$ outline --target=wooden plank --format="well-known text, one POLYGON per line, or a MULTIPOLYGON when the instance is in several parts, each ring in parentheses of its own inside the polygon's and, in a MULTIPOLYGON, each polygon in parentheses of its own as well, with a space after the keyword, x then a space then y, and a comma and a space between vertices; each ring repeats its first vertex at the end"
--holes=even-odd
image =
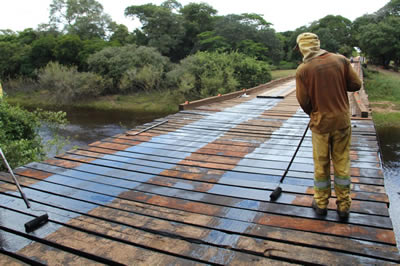
MULTIPOLYGON (((113 155, 98 156, 90 152, 81 152, 77 151, 60 157, 61 158, 71 160, 81 160, 82 156, 85 158, 89 157, 93 160, 97 159, 97 163, 104 166, 119 167, 122 169, 128 169, 131 171, 139 171, 151 174, 155 173, 151 168, 156 168, 165 170, 173 168, 175 166, 189 166, 198 167, 216 170, 229 171, 248 174, 248 173, 259 174, 269 176, 276 176, 269 180, 269 182, 276 182, 278 178, 282 175, 286 166, 285 165, 276 170, 272 168, 260 168, 248 166, 241 166, 236 164, 222 163, 201 162, 184 160, 177 161, 176 163, 171 163, 151 161, 136 159, 131 159, 128 157, 121 157, 113 155)), ((361 191, 383 193, 384 191, 382 186, 359 184, 353 184, 353 191, 361 191)), ((295 163, 292 168, 298 171, 299 165, 295 163)), ((304 165, 301 165, 300 170, 305 171, 304 165)), ((268 162, 268 166, 271 166, 272 162, 268 162)), ((312 172, 313 168, 308 170, 312 172)))
MULTIPOLYGON (((217 151, 213 153, 204 153, 199 150, 192 153, 189 160, 194 161, 203 162, 212 161, 218 163, 222 163, 248 166, 254 163, 254 167, 261 168, 272 167, 271 163, 275 163, 276 165, 275 169, 286 169, 281 167, 288 163, 286 160, 292 158, 288 156, 272 155, 251 154, 251 156, 245 153, 229 156, 224 155, 217 151), (246 154, 246 159, 235 164, 235 161, 239 160, 245 156, 246 154), (281 162, 281 166, 276 164, 281 162)), ((118 152, 118 156, 125 158, 130 158, 139 160, 144 160, 158 162, 175 163, 175 164, 181 160, 180 158, 186 154, 185 152, 165 150, 157 150, 157 155, 153 155, 155 150, 150 149, 147 151, 140 152, 132 151, 128 152, 122 151, 118 152)), ((73 151, 73 153, 101 158, 105 155, 112 155, 116 151, 95 147, 89 147, 89 148, 73 151)), ((303 170, 305 165, 308 170, 300 175, 301 178, 313 178, 312 174, 306 172, 313 172, 313 161, 311 158, 307 159, 301 157, 294 160, 295 164, 296 165, 303 170)), ((376 164, 366 163, 360 163, 353 161, 351 166, 355 168, 365 167, 364 168, 376 169, 376 164)), ((365 181, 372 179, 373 184, 379 184, 383 185, 383 179, 375 179, 369 178, 365 181)))
MULTIPOLYGON (((155 250, 147 249, 141 247, 135 246, 127 241, 120 241, 115 237, 102 234, 98 234, 91 232, 85 228, 75 226, 70 220, 70 224, 66 224, 62 227, 42 240, 57 247, 62 246, 67 247, 71 250, 75 250, 77 255, 92 254, 92 258, 97 258, 104 261, 107 265, 124 265, 129 264, 152 265, 168 263, 176 263, 184 265, 193 265, 204 264, 199 260, 191 260, 176 256, 172 256, 169 254, 156 252, 155 250)), ((9 216, 13 216, 22 221, 26 221, 26 215, 8 210, 6 211, 3 209, 9 216)), ((9 224, 7 227, 1 226, 3 230, 8 229, 18 232, 20 223, 16 225, 9 224)), ((119 234, 126 235, 122 230, 119 234)), ((49 221, 50 226, 54 221, 49 221)), ((21 232, 22 236, 27 234, 21 232)), ((117 234, 117 231, 111 233, 117 234)), ((48 258, 45 255, 43 259, 48 258)))
MULTIPOLYGON (((359 201, 354 198, 352 211, 369 214, 375 214, 388 216, 388 213, 384 203, 365 201, 359 201)), ((207 192, 207 189, 221 190, 222 191, 231 189, 233 188, 219 184, 205 184, 200 182, 194 181, 189 182, 172 178, 168 178, 164 177, 163 180, 166 184, 172 184, 178 182, 182 183, 187 183, 187 186, 193 187, 197 192, 207 192)), ((278 202, 283 203, 309 207, 312 199, 311 195, 298 195, 290 193, 289 196, 282 196, 278 202)), ((66 170, 53 167, 47 171, 51 171, 55 174, 62 174, 63 178, 61 179, 65 179, 65 177, 78 178, 78 180, 86 180, 84 174, 77 172, 76 176, 71 174, 67 175, 62 172, 66 170)), ((111 185, 116 182, 113 177, 105 178, 107 177, 102 177, 100 184, 111 185)), ((149 182, 143 182, 149 184, 162 185, 164 184, 151 178, 149 182)), ((334 204, 334 196, 331 200, 330 208, 334 210, 336 208, 334 204)), ((34 177, 34 175, 30 175, 23 172, 18 174, 30 177, 34 177)), ((129 189, 132 185, 127 180, 125 188, 129 189)), ((259 185, 257 188, 264 188, 265 184, 261 183, 255 183, 259 185)), ((231 185, 235 185, 236 187, 240 187, 240 183, 233 182, 231 185)), ((267 191, 262 193, 263 197, 271 193, 267 191)), ((258 206, 259 204, 256 200, 254 206, 258 206)), ((273 184, 270 189, 274 189, 275 184, 273 184)), ((41 168, 50 168, 45 166, 41 166, 41 168)), ((60 183, 63 184, 69 184, 69 183, 63 183, 64 180, 60 183)), ((212 192, 215 194, 220 194, 222 193, 212 192)), ((51 178, 54 182, 55 177, 51 178)), ((192 179, 188 176, 189 181, 192 179)), ((174 176, 172 172, 170 176, 174 176)), ((254 191, 260 194, 257 190, 254 191)), ((88 181, 92 182, 89 178, 88 181)), ((241 189, 235 189, 239 191, 241 189)), ((64 181, 68 182, 74 181, 68 181, 64 181)))
MULTIPOLYGON (((366 220, 361 215, 353 214, 348 224, 342 224, 332 223, 328 220, 337 220, 336 213, 328 214, 327 221, 319 220, 309 220, 298 217, 287 217, 270 213, 267 215, 258 212, 241 210, 242 216, 245 212, 254 213, 249 216, 256 217, 254 222, 268 225, 279 226, 286 225, 283 227, 288 228, 302 230, 306 227, 310 229, 310 222, 313 224, 312 229, 323 233, 343 235, 367 240, 371 240, 386 243, 395 243, 393 231, 384 229, 386 223, 384 218, 369 216, 366 220), (373 224, 382 228, 367 227, 358 225, 359 222, 373 224), (353 236, 354 232, 364 232, 363 234, 353 236), (282 223, 276 223, 280 218, 282 223), (366 230, 370 233, 364 236, 366 230), (353 221, 356 224, 349 224, 353 221), (268 217, 267 221, 265 217, 268 217)), ((201 193, 197 193, 190 191, 182 192, 184 191, 170 187, 168 191, 162 190, 161 191, 168 192, 167 197, 181 197, 187 195, 187 200, 192 199, 199 199, 206 200, 208 206, 215 204, 220 204, 223 202, 231 202, 232 200, 227 197, 212 195, 203 196, 199 197, 201 193)), ((48 193, 62 193, 62 187, 54 184, 42 184, 41 188, 48 187, 48 193)), ((79 192, 81 193, 74 192, 78 200, 82 200, 86 198, 95 198, 101 201, 104 196, 100 197, 94 197, 89 195, 93 192, 79 192)), ((299 208, 290 209, 290 216, 295 212, 297 213, 293 215, 303 215, 306 210, 312 216, 316 217, 311 208, 299 210, 299 208)), ((276 212, 285 212, 281 207, 275 208, 269 203, 265 203, 267 207, 261 211, 276 212)), ((155 194, 161 190, 155 190, 149 185, 142 185, 141 187, 147 187, 155 194)), ((68 191, 73 191, 76 189, 68 188, 68 191)), ((219 212, 226 213, 222 208, 219 212)), ((391 229, 391 224, 386 224, 391 229)), ((92 204, 96 204, 94 201, 92 204)), ((136 193, 136 191, 131 192, 136 193)))
POLYGON ((33 260, 24 256, 19 255, 12 252, 9 252, 3 249, 0 249, 0 264, 3 265, 19 266, 20 265, 32 265, 36 263, 38 264, 36 265, 46 265, 39 262, 33 260))
MULTIPOLYGON (((119 224, 123 223, 124 230, 123 239, 126 240, 126 234, 136 236, 133 232, 126 230, 126 226, 130 226, 142 229, 147 231, 138 233, 143 239, 143 235, 150 230, 153 232, 162 230, 164 235, 171 236, 179 231, 180 239, 203 239, 198 235, 199 233, 203 236, 213 236, 211 237, 206 237, 203 241, 208 244, 212 244, 217 246, 221 245, 235 250, 239 247, 250 252, 254 248, 251 246, 244 247, 244 243, 248 243, 254 241, 245 236, 240 236, 234 237, 223 232, 201 228, 193 228, 193 226, 183 225, 179 225, 179 227, 170 227, 171 223, 167 221, 157 220, 147 217, 136 217, 138 214, 129 213, 115 209, 104 208, 100 207, 90 212, 90 218, 79 219, 68 223, 76 226, 83 227, 88 230, 104 234, 111 232, 113 237, 122 230, 118 230, 118 225, 106 225, 110 223, 108 217, 114 217, 119 224), (109 221, 102 221, 96 222, 95 220, 102 217, 109 221), (88 224, 83 224, 82 221, 88 220, 88 224), (93 215, 97 218, 93 220, 93 215)), ((261 253, 258 255, 270 256, 276 259, 279 258, 285 260, 289 259, 304 263, 308 260, 313 261, 313 257, 319 260, 321 259, 314 256, 315 252, 319 254, 323 254, 331 260, 332 256, 341 257, 340 261, 346 258, 351 261, 355 262, 368 261, 372 260, 365 258, 359 258, 352 255, 342 254, 337 254, 336 252, 319 250, 313 251, 306 248, 301 248, 278 243, 271 241, 265 241, 261 242, 257 241, 259 248, 264 245, 277 247, 277 249, 266 254, 261 253), (300 258, 294 258, 284 254, 291 250, 295 250, 305 254, 300 258)), ((113 206, 118 207, 122 206, 132 208, 138 208, 143 211, 152 212, 158 207, 151 206, 144 208, 125 200, 123 202, 119 200, 117 202, 113 201, 113 206)), ((165 210, 157 213, 165 214, 172 211, 165 210)), ((182 213, 179 215, 174 215, 169 217, 182 217, 182 213)), ((374 247, 375 253, 381 253, 376 251, 380 248, 374 247)), ((195 219, 195 221, 205 221, 205 219, 195 219)), ((129 241, 135 241, 138 237, 134 237, 129 241)), ((164 244, 155 246, 168 246, 164 241, 164 244)), ((151 240, 150 244, 153 245, 155 240, 151 240)), ((295 251, 292 256, 298 256, 295 251)), ((146 239, 153 239, 150 235, 146 239)), ((171 238, 168 242, 175 242, 171 238)), ((150 243, 146 240, 146 242, 141 244, 150 243)), ((140 242, 142 239, 136 240, 140 242)), ((183 251, 180 248, 179 252, 183 251)), ((42 209, 45 207, 39 207, 42 209)))
MULTIPOLYGON (((183 174, 178 171, 170 170, 172 171, 163 172, 164 177, 164 181, 172 184, 178 182, 182 182, 182 180, 194 180, 203 181, 204 183, 192 181, 187 185, 195 188, 199 187, 200 188, 199 192, 204 191, 207 186, 204 182, 205 181, 215 184, 217 181, 215 173, 211 173, 209 177, 204 173, 200 174, 189 173, 191 174, 183 174)), ((352 195, 353 199, 352 211, 362 213, 382 215, 389 216, 388 211, 386 207, 386 203, 380 203, 380 202, 357 200, 358 197, 352 195)), ((290 193, 288 197, 285 193, 279 200, 279 203, 291 204, 308 207, 311 206, 312 196, 312 192, 308 195, 294 193, 290 193)), ((229 181, 223 182, 218 181, 220 187, 223 184, 239 187, 264 189, 268 188, 272 190, 275 188, 277 182, 268 186, 263 182, 256 182, 246 179, 246 182, 243 182, 238 179, 234 179, 229 181)), ((53 167, 44 165, 35 166, 33 165, 34 168, 43 170, 44 169, 55 174, 61 174, 66 177, 75 178, 74 175, 65 173, 66 169, 62 169, 57 167, 53 167)), ((102 176, 100 184, 112 185, 116 182, 112 176, 108 177, 102 176)), ((328 208, 334 210, 336 209, 334 192, 328 208)), ((78 180, 91 180, 86 178, 86 175, 77 171, 78 180)), ((27 174, 23 172, 19 172, 19 174, 30 177, 35 177, 31 173, 27 174)), ((287 185, 283 185, 284 191, 286 193, 291 190, 291 187, 287 188, 287 185)), ((127 188, 131 187, 128 180, 126 185, 119 185, 127 188)), ((260 204, 254 201, 254 206, 258 206, 260 204)), ((162 185, 158 182, 155 182, 156 185, 162 185)))
MULTIPOLYGON (((11 246, 17 242, 25 242, 29 243, 29 248, 25 247, 17 251, 11 250, 10 252, 5 245, 6 243, 2 243, 2 249, 0 249, 0 253, 7 254, 7 256, 1 256, 0 261, 1 265, 74 265, 107 265, 104 263, 100 263, 72 253, 56 248, 56 247, 32 240, 19 235, 13 234, 0 229, 0 233, 3 239, 7 239, 7 244, 11 246)), ((13 213, 10 215, 14 217, 13 213)), ((21 219, 21 216, 17 217, 21 219)))
POLYGON ((257 97, 258 98, 284 98, 288 96, 288 95, 292 93, 296 90, 295 81, 292 82, 284 84, 266 92, 258 94, 257 97))

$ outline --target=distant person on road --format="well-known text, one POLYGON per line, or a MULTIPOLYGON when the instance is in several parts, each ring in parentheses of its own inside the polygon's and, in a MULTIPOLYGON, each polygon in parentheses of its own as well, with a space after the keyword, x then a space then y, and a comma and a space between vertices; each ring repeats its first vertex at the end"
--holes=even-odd
POLYGON ((334 171, 334 187, 337 198, 337 211, 340 219, 345 220, 349 217, 351 202, 350 193, 351 189, 350 166, 351 127, 349 106, 348 91, 358 91, 361 86, 361 81, 348 60, 343 56, 328 52, 320 48, 320 41, 317 35, 310 33, 302 33, 297 38, 297 48, 303 56, 303 62, 296 70, 296 93, 297 99, 304 112, 310 116, 310 128, 312 132, 313 157, 314 161, 314 198, 312 206, 318 215, 326 215, 331 192, 330 161, 332 159, 334 171))

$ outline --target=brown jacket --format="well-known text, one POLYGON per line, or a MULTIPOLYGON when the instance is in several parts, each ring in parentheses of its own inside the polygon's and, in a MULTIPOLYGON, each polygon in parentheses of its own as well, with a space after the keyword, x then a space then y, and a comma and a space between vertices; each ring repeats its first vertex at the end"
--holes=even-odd
POLYGON ((361 85, 361 81, 348 60, 343 56, 327 52, 299 66, 296 72, 296 94, 299 104, 306 113, 310 115, 310 129, 314 132, 321 134, 331 132, 335 130, 347 128, 350 124, 349 101, 347 91, 356 91, 360 89, 361 85))

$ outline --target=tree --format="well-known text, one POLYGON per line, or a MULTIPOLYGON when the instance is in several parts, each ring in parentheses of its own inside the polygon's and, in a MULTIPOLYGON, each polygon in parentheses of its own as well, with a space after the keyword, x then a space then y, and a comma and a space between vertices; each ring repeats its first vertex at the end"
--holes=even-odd
POLYGON ((346 56, 350 56, 352 51, 353 50, 348 48, 352 46, 353 42, 351 32, 352 34, 352 24, 350 20, 341 16, 328 15, 321 19, 312 23, 309 28, 309 31, 314 33, 318 35, 321 41, 321 48, 322 48, 334 53, 338 52, 342 52, 346 56))
POLYGON ((88 57, 89 70, 94 72, 108 79, 112 80, 113 83, 112 90, 108 91, 109 93, 134 91, 149 89, 148 84, 144 84, 142 83, 148 81, 154 84, 153 89, 158 89, 161 83, 162 82, 154 82, 154 79, 162 80, 164 74, 168 69, 169 59, 163 56, 153 47, 145 47, 132 44, 120 47, 108 47, 88 57))
POLYGON ((199 38, 196 48, 199 50, 206 50, 209 46, 214 50, 227 50, 227 45, 230 51, 238 51, 255 57, 262 60, 268 60, 278 64, 282 57, 282 44, 275 32, 270 26, 271 24, 266 21, 259 14, 248 14, 246 13, 239 15, 232 14, 220 17, 216 20, 214 30, 206 34, 202 33, 199 38), (217 47, 219 43, 222 47, 217 47), (251 46, 249 48, 246 44, 251 46))
POLYGON ((148 4, 137 6, 131 6, 126 8, 125 15, 129 17, 137 17, 143 25, 141 29, 141 38, 145 37, 145 41, 142 40, 141 43, 145 43, 150 46, 157 48, 162 54, 169 57, 173 60, 176 61, 182 58, 181 53, 181 46, 185 31, 183 24, 183 20, 181 16, 173 12, 177 6, 176 1, 167 1, 159 6, 148 4))
POLYGON ((352 30, 353 46, 359 47, 360 38, 360 34, 363 33, 360 29, 363 26, 365 26, 369 24, 375 24, 379 22, 378 19, 378 17, 374 14, 366 14, 362 16, 355 19, 352 24, 352 30))
POLYGON ((38 69, 43 67, 45 66, 51 61, 55 60, 55 56, 54 54, 55 48, 57 44, 56 38, 52 35, 45 35, 32 42, 32 47, 30 55, 30 59, 34 67, 34 68, 38 69))
POLYGON ((129 44, 133 44, 135 41, 135 36, 132 34, 130 34, 128 29, 125 25, 121 24, 114 26, 114 30, 110 37, 110 41, 113 42, 117 42, 121 45, 129 44))
POLYGON ((65 35, 57 39, 57 43, 54 49, 54 53, 57 61, 62 64, 67 65, 74 65, 78 66, 80 64, 79 55, 83 47, 83 43, 79 36, 75 35, 65 35))
POLYGON ((37 39, 39 35, 39 33, 31 28, 28 28, 18 33, 17 41, 21 44, 27 44, 29 45, 37 39))
POLYGON ((13 78, 19 75, 31 75, 34 69, 30 61, 31 47, 30 45, 22 45, 16 42, 6 42, 0 41, 0 79, 13 78))
POLYGON ((81 39, 102 38, 107 38, 109 34, 112 30, 113 24, 110 16, 104 13, 103 12, 103 6, 95 0, 53 0, 50 6, 50 24, 62 28, 65 33, 78 35, 81 39))
POLYGON ((227 40, 223 37, 222 36, 218 36, 215 31, 207 31, 201 33, 197 35, 197 43, 194 45, 193 50, 196 51, 207 51, 212 52, 219 51, 223 52, 224 51, 228 51, 232 48, 231 47, 227 40))
POLYGON ((377 17, 378 17, 382 19, 388 16, 400 16, 400 0, 392 0, 376 12, 377 17))
POLYGON ((379 63, 387 68, 391 60, 393 60, 397 68, 400 63, 400 17, 396 16, 389 16, 377 24, 370 24, 360 27, 360 47, 374 63, 379 63))
POLYGON ((18 37, 17 33, 11 30, 0 30, 0 42, 7 42, 16 41, 18 37))
POLYGON ((184 22, 183 24, 185 29, 185 35, 183 38, 183 44, 182 46, 184 51, 182 56, 184 57, 188 55, 192 52, 195 45, 198 40, 203 37, 199 35, 203 33, 212 31, 214 28, 215 15, 217 11, 206 3, 190 3, 179 10, 179 12, 182 14, 184 22))
POLYGON ((88 69, 88 65, 87 61, 90 56, 91 55, 96 53, 107 47, 112 46, 119 46, 119 42, 112 41, 108 42, 102 39, 93 39, 89 40, 85 40, 83 41, 81 50, 80 50, 78 55, 80 64, 79 62, 78 70, 83 71, 87 71, 88 69))

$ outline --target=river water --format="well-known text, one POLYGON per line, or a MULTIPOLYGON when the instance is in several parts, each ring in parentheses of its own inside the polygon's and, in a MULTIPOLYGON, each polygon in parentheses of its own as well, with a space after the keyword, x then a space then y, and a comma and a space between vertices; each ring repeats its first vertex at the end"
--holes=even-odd
MULTIPOLYGON (((66 111, 69 123, 60 130, 59 135, 67 139, 68 139, 67 144, 58 152, 54 149, 47 152, 47 157, 54 157, 57 153, 61 153, 76 147, 80 147, 102 139, 122 133, 139 125, 152 121, 157 118, 164 117, 166 114, 152 114, 115 111, 108 110, 104 111, 89 109, 71 109, 62 111, 66 111)), ((51 138, 50 130, 45 126, 42 126, 39 133, 45 142, 51 138)))
MULTIPOLYGON (((68 119, 70 123, 60 131, 60 135, 69 138, 70 143, 66 146, 59 153, 71 149, 75 146, 83 146, 88 144, 123 132, 134 127, 164 116, 166 114, 153 115, 155 114, 138 114, 128 112, 112 111, 101 111, 80 109, 76 110, 66 110, 68 119)), ((377 132, 380 143, 382 161, 385 178, 385 186, 390 202, 390 206, 389 210, 395 231, 397 242, 397 246, 400 250, 400 207, 400 174, 400 129, 388 127, 377 130, 377 132)), ((50 138, 48 129, 44 126, 40 132, 41 136, 46 140, 50 138)), ((54 149, 48 153, 48 157, 54 157, 56 153, 54 149)))
POLYGON ((385 179, 385 186, 386 192, 389 196, 390 204, 389 210, 393 225, 396 236, 397 246, 400 250, 400 185, 400 128, 388 127, 377 129, 378 138, 380 143, 383 168, 385 179))

